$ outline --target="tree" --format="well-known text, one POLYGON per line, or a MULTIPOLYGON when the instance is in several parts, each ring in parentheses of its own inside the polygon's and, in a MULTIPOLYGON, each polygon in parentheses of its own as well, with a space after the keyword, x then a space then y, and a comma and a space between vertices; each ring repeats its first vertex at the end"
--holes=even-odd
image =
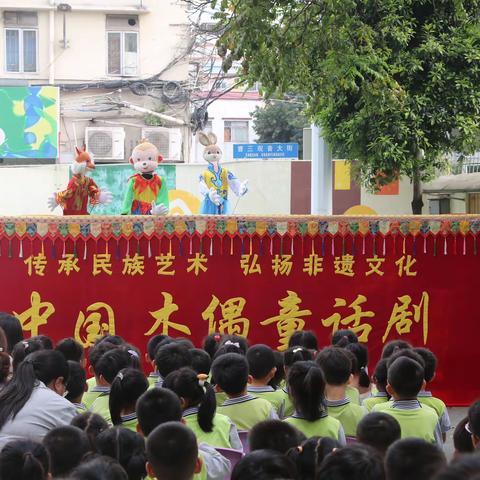
POLYGON ((414 183, 413 213, 422 213, 421 182, 430 179, 436 168, 441 167, 446 153, 453 151, 471 152, 479 130, 480 110, 480 0, 221 0, 217 17, 224 27, 218 43, 226 61, 242 60, 244 77, 260 82, 270 95, 294 90, 305 96, 310 117, 320 125, 327 140, 334 150, 345 152, 346 158, 358 161, 362 182, 373 190, 401 175, 407 175, 414 183))
POLYGON ((308 121, 303 112, 303 106, 298 103, 291 103, 284 101, 269 101, 264 108, 257 107, 253 113, 253 127, 258 137, 259 143, 285 143, 294 142, 299 143, 299 152, 301 157, 303 134, 303 128, 308 126, 308 121))

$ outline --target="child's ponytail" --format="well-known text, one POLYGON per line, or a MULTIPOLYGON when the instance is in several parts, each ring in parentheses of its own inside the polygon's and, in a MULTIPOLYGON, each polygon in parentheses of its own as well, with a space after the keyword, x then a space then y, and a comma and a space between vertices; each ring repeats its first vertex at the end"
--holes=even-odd
POLYGON ((206 382, 206 375, 199 374, 197 378, 198 378, 199 387, 203 392, 202 398, 200 403, 198 407, 199 408, 198 415, 198 422, 201 429, 205 432, 211 432, 213 428, 213 418, 215 414, 216 410, 216 400, 215 393, 213 388, 210 384, 206 382))

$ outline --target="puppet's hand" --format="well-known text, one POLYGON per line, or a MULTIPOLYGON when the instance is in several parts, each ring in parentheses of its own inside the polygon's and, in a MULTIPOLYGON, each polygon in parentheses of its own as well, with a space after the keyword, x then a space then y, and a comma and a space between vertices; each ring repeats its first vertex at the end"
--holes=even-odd
POLYGON ((223 203, 223 199, 222 198, 214 188, 211 188, 209 191, 208 195, 210 200, 211 201, 216 205, 218 206, 222 204, 223 203))
POLYGON ((245 195, 248 191, 248 180, 245 180, 245 181, 241 183, 239 191, 239 195, 240 197, 245 195))
POLYGON ((98 198, 98 203, 101 204, 109 204, 112 202, 113 196, 111 192, 107 191, 101 191, 98 198))
POLYGON ((56 199, 56 194, 54 193, 48 198, 47 203, 47 205, 51 212, 52 211, 58 206, 56 199))
POLYGON ((152 202, 152 206, 151 211, 152 215, 164 215, 168 214, 169 210, 163 203, 156 205, 155 202, 152 202))

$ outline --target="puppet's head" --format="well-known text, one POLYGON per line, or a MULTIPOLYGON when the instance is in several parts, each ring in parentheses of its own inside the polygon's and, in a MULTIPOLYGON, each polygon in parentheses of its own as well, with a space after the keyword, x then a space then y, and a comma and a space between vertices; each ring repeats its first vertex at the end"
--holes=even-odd
POLYGON ((216 143, 217 143, 217 137, 212 131, 207 134, 203 132, 199 132, 199 142, 205 146, 204 152, 203 156, 206 161, 210 163, 218 163, 222 157, 222 152, 216 143))
POLYGON ((90 155, 86 150, 86 146, 81 149, 77 148, 79 147, 75 147, 76 155, 75 159, 71 166, 71 170, 73 174, 85 175, 87 171, 90 171, 96 168, 93 160, 90 155))
POLYGON ((152 173, 156 170, 158 163, 162 161, 163 157, 159 153, 157 147, 143 138, 138 145, 133 149, 131 157, 129 160, 135 170, 142 174, 147 173, 152 173))

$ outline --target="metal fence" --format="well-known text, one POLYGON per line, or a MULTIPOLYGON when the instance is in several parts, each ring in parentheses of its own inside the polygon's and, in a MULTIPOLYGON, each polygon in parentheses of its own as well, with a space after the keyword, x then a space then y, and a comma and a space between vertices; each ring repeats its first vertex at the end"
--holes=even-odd
POLYGON ((480 151, 472 155, 465 155, 457 153, 452 154, 450 158, 451 172, 453 174, 471 173, 475 173, 480 172, 480 151))

